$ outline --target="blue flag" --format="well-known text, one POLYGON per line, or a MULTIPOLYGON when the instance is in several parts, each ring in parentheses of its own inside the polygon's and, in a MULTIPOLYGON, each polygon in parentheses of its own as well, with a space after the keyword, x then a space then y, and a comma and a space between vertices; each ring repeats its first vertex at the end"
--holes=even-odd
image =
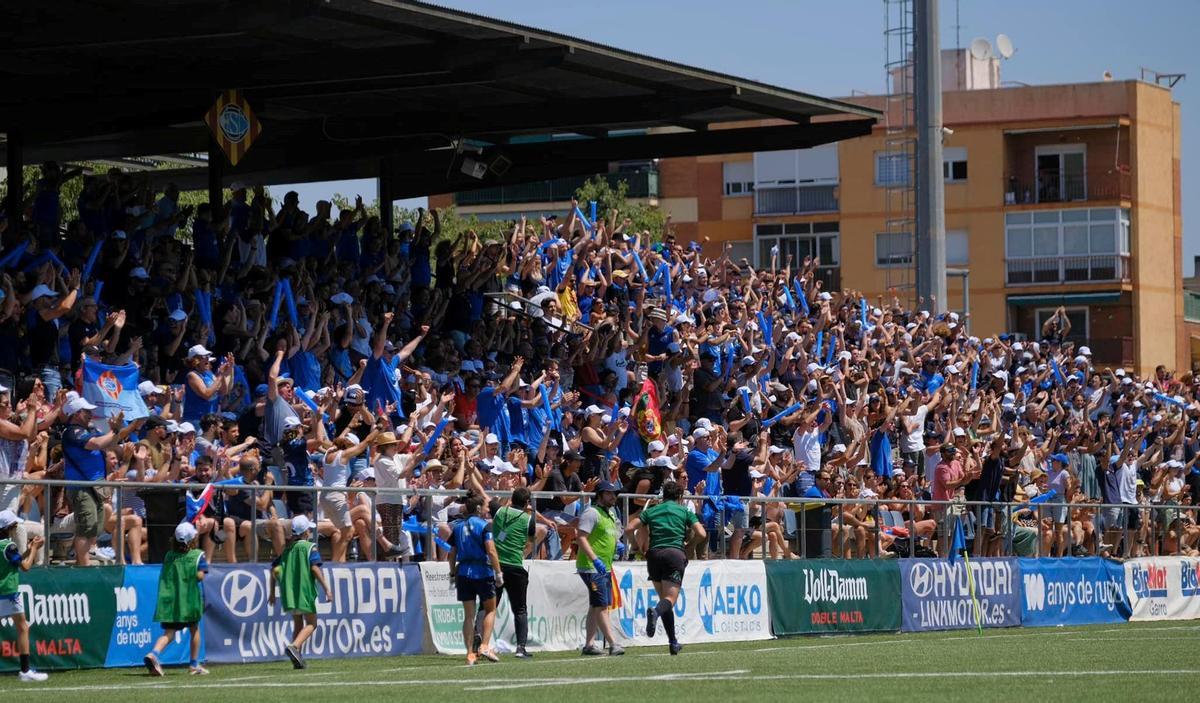
POLYGON ((81 378, 83 397, 89 402, 97 406, 97 416, 112 417, 120 412, 124 413, 126 421, 132 421, 149 416, 148 410, 137 387, 140 381, 139 367, 132 363, 120 366, 106 365, 84 358, 81 378))
POLYGON ((952 541, 948 555, 948 559, 951 564, 955 563, 962 553, 966 548, 966 541, 961 522, 961 518, 955 518, 954 523, 954 529, 952 541))
POLYGON ((807 299, 798 279, 793 281, 796 294, 796 298, 799 302, 801 309, 806 317, 810 315, 810 310, 807 299))

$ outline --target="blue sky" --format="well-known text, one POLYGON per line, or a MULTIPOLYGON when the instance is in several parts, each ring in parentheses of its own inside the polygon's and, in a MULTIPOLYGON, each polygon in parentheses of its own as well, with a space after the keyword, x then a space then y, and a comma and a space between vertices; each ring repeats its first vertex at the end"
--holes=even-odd
MULTIPOLYGON (((883 0, 746 0, 742 2, 699 0, 442 0, 442 5, 560 32, 647 54, 824 96, 846 96, 854 89, 878 94, 885 90, 883 0)), ((1108 69, 1116 80, 1138 78, 1140 65, 1168 73, 1188 73, 1192 76, 1175 87, 1174 96, 1183 106, 1184 274, 1192 273, 1192 254, 1200 254, 1200 225, 1188 204, 1200 196, 1200 184, 1191 177, 1200 161, 1200 119, 1196 118, 1200 94, 1200 51, 1196 50, 1195 28, 1200 26, 1200 3, 1195 0, 1160 0, 1147 4, 1115 0, 1009 0, 1005 2, 961 0, 958 6, 963 47, 975 37, 993 38, 999 33, 1009 34, 1018 50, 1002 67, 1002 79, 1038 84, 1096 81, 1108 69)), ((375 198, 374 180, 295 185, 305 208, 335 192, 375 198)), ((955 46, 955 1, 941 0, 941 46, 955 46)))

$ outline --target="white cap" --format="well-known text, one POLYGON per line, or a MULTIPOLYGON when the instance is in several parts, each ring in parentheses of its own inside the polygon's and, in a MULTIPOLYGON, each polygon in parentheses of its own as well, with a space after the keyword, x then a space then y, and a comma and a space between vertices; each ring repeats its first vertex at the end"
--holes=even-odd
POLYGON ((650 466, 659 467, 665 467, 673 470, 677 467, 674 461, 670 456, 663 456, 652 458, 647 460, 647 464, 650 466))
POLYGON ((142 397, 161 392, 160 388, 151 381, 147 380, 139 383, 137 388, 142 397))
POLYGON ((828 292, 822 292, 818 295, 818 299, 822 301, 828 301, 832 299, 832 295, 828 292))
POLYGON ((1085 345, 1080 347, 1078 351, 1081 355, 1087 356, 1091 356, 1092 352, 1089 347, 1085 345))
POLYGON ((293 428, 298 427, 302 424, 299 418, 295 416, 288 416, 283 419, 283 427, 285 430, 293 428))
POLYGON ((6 529, 21 521, 17 514, 10 510, 4 510, 0 512, 0 529, 6 529))
POLYGON ((174 321, 181 322, 186 320, 188 316, 182 309, 174 309, 168 316, 169 319, 174 321))
POLYGON ((712 430, 712 422, 707 418, 699 418, 694 425, 697 427, 712 430))
POLYGON ((31 293, 30 302, 37 300, 43 297, 58 297, 59 294, 48 286, 44 284, 38 284, 31 293))
POLYGON ((311 520, 304 514, 298 514, 292 518, 292 532, 294 536, 299 536, 313 529, 314 526, 311 520))
POLYGON ((749 472, 749 476, 753 479, 763 478, 767 475, 755 469, 751 469, 749 472))
POLYGON ((1114 373, 1115 376, 1119 377, 1123 377, 1127 374, 1123 368, 1118 368, 1114 373))
POLYGON ((703 427, 698 427, 692 432, 692 436, 696 438, 707 438, 710 434, 709 430, 703 427))
POLYGON ((485 444, 498 444, 500 443, 499 439, 497 435, 493 433, 488 433, 485 438, 485 444))
MULTIPOLYGON (((176 432, 179 434, 192 434, 196 433, 196 429, 192 423, 188 422, 184 422, 177 425, 176 432)), ((295 419, 297 425, 300 424, 298 418, 287 418, 290 419, 295 419)), ((288 426, 287 420, 285 420, 284 425, 288 426)))
POLYGON ((831 450, 831 453, 845 453, 847 450, 846 444, 839 443, 834 445, 831 450))
POLYGON ((84 399, 86 398, 78 397, 67 402, 64 408, 64 412, 68 417, 84 410, 94 410, 98 407, 84 399))
POLYGON ((788 451, 786 448, 777 446, 771 446, 769 449, 769 455, 775 455, 782 454, 788 451))
POLYGON ((661 451, 665 451, 666 447, 662 441, 658 440, 652 440, 647 446, 647 451, 650 452, 661 451))
POLYGON ((359 444, 361 440, 354 432, 349 432, 342 436, 349 442, 354 445, 359 444))
POLYGON ((966 432, 963 428, 959 427, 955 427, 952 434, 956 437, 966 436, 966 432))
POLYGON ((197 357, 211 357, 212 353, 201 344, 197 344, 189 348, 187 354, 187 358, 190 359, 197 357))
POLYGON ((176 541, 185 544, 189 544, 197 537, 197 528, 190 522, 185 521, 180 523, 175 529, 174 536, 176 541))
POLYGON ((150 277, 148 273, 145 268, 139 266, 131 270, 129 274, 130 278, 148 280, 150 277))
POLYGON ((593 404, 588 406, 585 410, 585 414, 590 417, 590 416, 597 415, 605 413, 605 409, 597 405, 593 404))

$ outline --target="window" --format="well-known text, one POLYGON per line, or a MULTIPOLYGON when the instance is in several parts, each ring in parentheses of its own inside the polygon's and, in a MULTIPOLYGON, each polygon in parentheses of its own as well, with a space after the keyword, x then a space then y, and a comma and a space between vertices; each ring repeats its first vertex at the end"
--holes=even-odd
POLYGON ((1043 145, 1035 148, 1037 194, 1038 202, 1060 202, 1086 199, 1086 146, 1082 144, 1068 144, 1066 145, 1043 145))
POLYGON ((944 181, 948 183, 962 182, 967 180, 967 151, 965 147, 945 147, 943 150, 943 169, 944 181))
POLYGON ((723 162, 724 196, 740 196, 752 194, 754 189, 754 166, 752 161, 738 161, 734 162, 723 162))
POLYGON ((877 266, 884 267, 911 265, 913 258, 913 238, 911 233, 878 233, 875 240, 876 258, 877 266))
POLYGON ((963 230, 946 231, 945 247, 946 255, 946 264, 950 266, 967 266, 969 257, 968 254, 968 239, 967 232, 963 230))
MULTIPOLYGON (((1070 307, 1065 309, 1067 317, 1071 324, 1071 329, 1065 340, 1075 343, 1076 348, 1089 344, 1089 309, 1085 307, 1070 307)), ((1045 322, 1051 318, 1056 312, 1056 308, 1038 308, 1035 312, 1035 328, 1030 336, 1031 339, 1042 339, 1042 328, 1045 322)))
POLYGON ((773 247, 779 247, 778 267, 787 265, 787 255, 792 255, 792 265, 796 266, 803 262, 805 257, 812 256, 819 259, 821 269, 840 266, 840 241, 839 226, 837 222, 820 222, 816 223, 764 224, 755 225, 755 266, 760 267, 770 266, 773 247))
POLYGON ((1128 275, 1129 235, 1129 212, 1114 208, 1095 208, 1055 211, 1039 211, 1032 213, 1007 213, 1005 221, 1005 239, 1008 279, 1009 284, 1124 280, 1128 275))
POLYGON ((909 154, 902 152, 877 152, 875 155, 876 159, 875 168, 875 185, 883 186, 906 185, 910 181, 909 154))

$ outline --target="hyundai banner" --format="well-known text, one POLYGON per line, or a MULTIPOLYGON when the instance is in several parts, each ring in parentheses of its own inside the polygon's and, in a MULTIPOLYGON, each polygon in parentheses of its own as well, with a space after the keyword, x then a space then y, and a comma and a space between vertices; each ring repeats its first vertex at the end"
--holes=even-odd
MULTIPOLYGON (((331 590, 329 602, 318 589, 317 629, 304 647, 304 655, 311 658, 332 658, 418 654, 422 652, 424 639, 423 596, 417 568, 383 563, 351 565, 324 565, 323 572, 331 590)), ((268 603, 268 564, 213 565, 206 579, 205 639, 209 661, 216 663, 233 663, 281 660, 285 657, 284 649, 293 636, 292 617, 283 611, 279 601, 273 606, 268 603)))
POLYGON ((1181 620, 1200 619, 1200 559, 1188 557, 1153 557, 1127 560, 1124 564, 1124 581, 1132 612, 1131 620, 1181 620))
POLYGON ((900 559, 902 600, 902 631, 940 630, 974 628, 977 621, 984 627, 1008 627, 1021 625, 1020 568, 1016 559, 996 558, 979 558, 970 561, 970 581, 966 562, 960 560, 954 563, 939 559, 900 559), (969 587, 972 579, 979 610, 972 601, 969 587))
POLYGON ((1077 625, 1125 622, 1130 616, 1129 601, 1125 594, 1124 567, 1119 563, 1095 557, 1090 558, 1042 559, 1025 558, 1019 559, 1022 581, 1023 599, 1022 622, 1027 626, 1077 625))

